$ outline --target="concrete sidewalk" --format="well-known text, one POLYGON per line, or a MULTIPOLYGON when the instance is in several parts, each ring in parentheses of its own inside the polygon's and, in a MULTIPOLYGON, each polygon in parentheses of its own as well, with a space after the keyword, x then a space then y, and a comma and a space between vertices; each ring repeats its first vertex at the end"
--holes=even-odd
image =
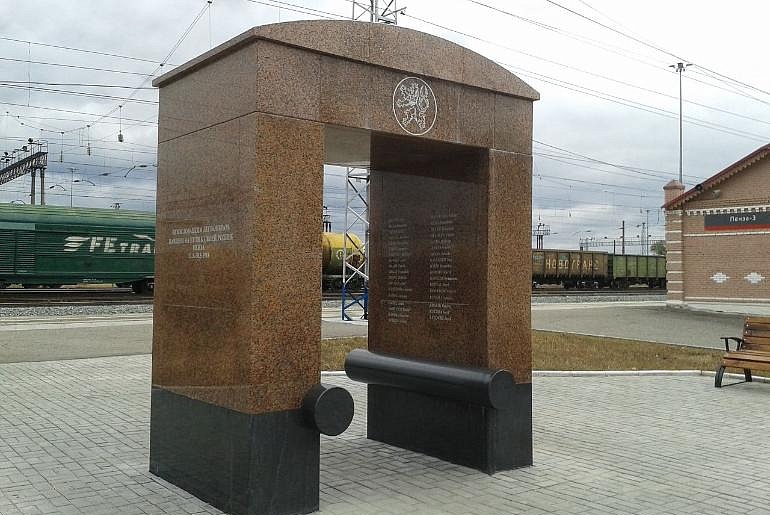
MULTIPOLYGON (((535 467, 489 475, 365 439, 365 388, 338 376, 326 376, 323 381, 349 387, 357 404, 353 426, 339 438, 322 438, 321 513, 326 514, 564 514, 721 514, 725 513, 768 514, 770 503, 770 447, 761 429, 770 426, 770 384, 748 384, 716 390, 710 377, 534 378, 535 467)), ((113 515, 221 513, 188 494, 148 473, 150 356, 134 356, 0 365, 0 514, 80 514, 113 515)))
MULTIPOLYGON (((0 320, 0 363, 75 359, 152 353, 153 313, 121 315, 91 315, 27 317, 7 317, 0 320)), ((344 322, 334 319, 321 320, 321 333, 323 338, 336 338, 367 335, 367 323, 362 321, 344 322)))
POLYGON ((532 329, 631 339, 681 345, 724 349, 724 345, 719 336, 741 336, 744 317, 740 315, 702 312, 667 307, 664 303, 652 302, 637 303, 541 304, 532 306, 532 329))

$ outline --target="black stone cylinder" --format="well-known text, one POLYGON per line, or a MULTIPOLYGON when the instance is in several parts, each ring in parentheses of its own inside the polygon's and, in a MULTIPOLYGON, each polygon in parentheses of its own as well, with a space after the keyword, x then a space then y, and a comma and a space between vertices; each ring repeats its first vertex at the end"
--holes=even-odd
POLYGON ((349 352, 345 362, 345 371, 350 379, 369 384, 382 385, 486 407, 498 409, 509 409, 513 406, 515 382, 511 373, 505 370, 493 370, 449 365, 426 361, 376 354, 360 348, 349 352))
POLYGON ((348 391, 340 387, 318 384, 310 389, 303 398, 302 409, 308 422, 321 433, 330 436, 337 436, 348 428, 352 420, 354 412, 354 403, 352 397, 348 391))

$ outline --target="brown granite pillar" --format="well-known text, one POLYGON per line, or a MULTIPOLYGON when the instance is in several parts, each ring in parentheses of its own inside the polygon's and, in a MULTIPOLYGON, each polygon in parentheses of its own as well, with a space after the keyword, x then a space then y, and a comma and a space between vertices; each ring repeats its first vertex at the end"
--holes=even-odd
POLYGON ((262 114, 250 114, 160 142, 158 195, 156 275, 150 470, 227 511, 238 513, 304 513, 316 510, 318 505, 319 433, 305 422, 300 407, 304 394, 320 381, 319 356, 320 324, 313 322, 320 311, 320 231, 317 220, 322 208, 323 131, 320 123, 262 114))

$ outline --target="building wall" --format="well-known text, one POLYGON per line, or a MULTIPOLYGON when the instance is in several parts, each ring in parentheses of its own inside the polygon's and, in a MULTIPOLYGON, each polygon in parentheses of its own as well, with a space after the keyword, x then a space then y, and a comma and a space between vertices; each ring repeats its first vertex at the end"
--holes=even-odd
POLYGON ((685 210, 717 208, 727 208, 737 206, 743 206, 751 204, 770 204, 770 156, 768 156, 717 185, 685 204, 685 210), (720 192, 718 197, 713 196, 716 189, 720 192))
POLYGON ((739 228, 716 231, 705 231, 704 224, 706 215, 725 213, 770 212, 770 158, 765 158, 752 164, 746 169, 707 190, 691 201, 685 203, 679 211, 671 210, 667 212, 668 276, 669 301, 689 303, 770 303, 770 229, 761 228, 751 229, 739 228))
POLYGON ((682 240, 682 210, 670 210, 666 212, 666 233, 667 251, 666 256, 668 300, 673 303, 682 303, 684 299, 684 289, 683 285, 684 275, 683 271, 682 240))

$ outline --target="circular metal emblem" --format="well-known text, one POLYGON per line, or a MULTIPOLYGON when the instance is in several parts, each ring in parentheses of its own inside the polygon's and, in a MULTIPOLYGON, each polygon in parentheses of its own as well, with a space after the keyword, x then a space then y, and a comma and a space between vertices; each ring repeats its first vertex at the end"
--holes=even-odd
POLYGON ((429 85, 421 79, 416 77, 406 77, 397 84, 393 93, 393 113, 400 127, 406 132, 413 135, 424 135, 433 128, 437 115, 437 108, 435 96, 429 85))

